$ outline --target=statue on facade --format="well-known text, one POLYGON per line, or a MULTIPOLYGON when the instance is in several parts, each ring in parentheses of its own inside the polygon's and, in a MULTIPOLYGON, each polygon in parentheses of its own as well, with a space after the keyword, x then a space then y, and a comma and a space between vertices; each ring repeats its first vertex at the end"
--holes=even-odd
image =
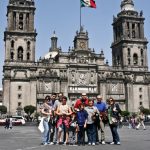
POLYGON ((76 81, 75 76, 75 72, 72 72, 71 75, 71 81, 73 85, 76 81))
POLYGON ((94 74, 95 73, 91 73, 91 84, 94 84, 95 83, 94 74))

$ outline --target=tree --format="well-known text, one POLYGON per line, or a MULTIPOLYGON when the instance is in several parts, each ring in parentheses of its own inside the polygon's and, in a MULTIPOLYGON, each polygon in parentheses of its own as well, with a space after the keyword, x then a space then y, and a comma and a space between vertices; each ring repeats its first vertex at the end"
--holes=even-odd
POLYGON ((141 110, 145 115, 149 115, 150 113, 150 109, 144 108, 141 110))
POLYGON ((7 107, 3 105, 1 107, 0 105, 0 110, 1 114, 6 114, 7 112, 7 107))
POLYGON ((125 117, 126 115, 126 117, 130 115, 130 112, 126 111, 122 111, 121 114, 121 115, 125 117))
POLYGON ((28 114, 29 118, 33 112, 34 114, 34 112, 36 109, 36 107, 31 105, 27 105, 29 106, 25 106, 24 109, 25 113, 28 114))

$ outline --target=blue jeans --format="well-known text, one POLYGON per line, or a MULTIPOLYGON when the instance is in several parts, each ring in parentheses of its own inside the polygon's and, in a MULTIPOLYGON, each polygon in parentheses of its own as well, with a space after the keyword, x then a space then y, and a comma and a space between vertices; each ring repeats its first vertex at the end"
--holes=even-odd
POLYGON ((85 144, 85 130, 84 126, 79 126, 78 137, 78 144, 85 144))
POLYGON ((93 124, 87 124, 87 133, 88 139, 88 143, 95 143, 96 141, 96 126, 93 122, 93 124))
POLYGON ((116 125, 110 125, 111 132, 112 132, 113 141, 116 145, 118 141, 119 143, 120 141, 119 135, 117 130, 118 126, 116 125))
POLYGON ((49 143, 50 139, 50 133, 48 119, 46 118, 44 118, 43 124, 44 128, 44 132, 42 134, 42 143, 49 143))

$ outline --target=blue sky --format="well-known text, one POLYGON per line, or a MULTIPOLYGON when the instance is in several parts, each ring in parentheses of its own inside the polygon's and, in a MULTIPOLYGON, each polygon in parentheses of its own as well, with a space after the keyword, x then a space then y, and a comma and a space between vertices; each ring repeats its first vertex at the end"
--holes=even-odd
MULTIPOLYGON (((50 46, 50 38, 54 30, 55 30, 58 37, 58 46, 62 46, 61 47, 63 51, 68 51, 69 46, 73 47, 73 41, 76 31, 79 30, 80 14, 80 0, 35 0, 36 5, 35 20, 35 27, 38 33, 37 37, 36 46, 36 61, 40 56, 44 56, 49 50, 50 46)), ((82 25, 84 25, 85 30, 87 30, 89 34, 89 47, 94 48, 97 53, 101 53, 100 52, 102 48, 104 50, 105 58, 108 59, 110 66, 112 61, 111 56, 111 51, 110 47, 113 40, 112 23, 113 19, 113 15, 117 15, 118 12, 120 12, 120 8, 121 0, 95 0, 97 5, 97 9, 86 8, 82 8, 82 25)), ((6 16, 8 0, 0 0, 0 15, 1 13, 0 22, 0 88, 2 84, 4 58, 5 52, 3 39, 4 35, 3 33, 6 27, 7 23, 6 24, 7 19, 6 16)), ((138 12, 143 9, 145 19, 145 36, 150 42, 150 29, 149 31, 150 23, 150 14, 149 12, 150 0, 134 0, 135 8, 138 12)), ((148 57, 150 53, 150 47, 148 43, 148 57)), ((149 67, 150 65, 150 59, 149 61, 149 67)))

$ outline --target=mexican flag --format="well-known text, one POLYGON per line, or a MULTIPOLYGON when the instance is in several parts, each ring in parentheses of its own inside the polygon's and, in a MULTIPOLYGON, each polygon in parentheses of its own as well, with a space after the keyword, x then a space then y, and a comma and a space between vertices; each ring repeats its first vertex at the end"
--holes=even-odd
POLYGON ((81 2, 81 7, 87 7, 96 8, 96 4, 94 0, 80 0, 81 2))

